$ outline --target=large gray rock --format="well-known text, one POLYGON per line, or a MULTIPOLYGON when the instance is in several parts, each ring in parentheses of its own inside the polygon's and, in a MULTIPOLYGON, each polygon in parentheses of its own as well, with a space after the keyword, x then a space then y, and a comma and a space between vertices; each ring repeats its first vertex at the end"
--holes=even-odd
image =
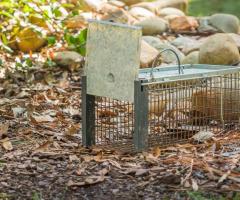
POLYGON ((153 17, 156 15, 152 12, 144 8, 140 7, 134 7, 130 9, 129 12, 131 15, 138 19, 142 19, 142 20, 146 18, 153 17))
POLYGON ((206 32, 209 33, 216 33, 220 31, 216 28, 212 26, 211 26, 209 21, 210 17, 201 17, 198 19, 199 25, 198 29, 197 27, 198 32, 202 33, 206 32))
POLYGON ((199 62, 199 51, 196 51, 192 52, 189 54, 183 59, 182 64, 198 64, 199 62))
MULTIPOLYGON (((143 36, 143 40, 147 42, 150 45, 159 51, 159 52, 165 49, 171 49, 175 51, 179 57, 181 62, 185 56, 184 55, 181 51, 172 45, 170 43, 161 41, 159 38, 151 36, 143 36)), ((175 63, 176 61, 176 56, 172 53, 173 52, 167 51, 162 54, 162 59, 163 63, 175 63)))
POLYGON ((211 25, 220 31, 226 33, 238 33, 239 29, 239 20, 236 16, 228 14, 213 14, 209 19, 209 21, 210 25, 211 25))
POLYGON ((158 17, 152 17, 145 19, 140 21, 140 22, 135 23, 136 26, 141 26, 142 28, 143 35, 153 35, 160 34, 167 31, 168 29, 168 25, 166 21, 158 17))
POLYGON ((200 39, 198 40, 194 38, 181 36, 177 38, 172 41, 171 40, 171 44, 178 48, 179 49, 186 55, 190 53, 191 52, 199 50, 200 47, 205 40, 205 38, 200 39))
POLYGON ((163 17, 171 15, 180 16, 185 16, 184 12, 176 8, 166 7, 168 8, 164 8, 159 11, 158 12, 157 14, 162 17, 163 17))
POLYGON ((211 36, 201 45, 199 55, 199 62, 202 64, 207 64, 226 65, 231 65, 238 62, 240 58, 239 52, 237 46, 234 41, 228 34, 219 33, 212 36, 211 36))
POLYGON ((53 60, 58 66, 66 67, 71 70, 74 69, 75 69, 81 66, 83 62, 83 57, 81 55, 74 51, 60 51, 62 52, 58 52, 54 55, 53 60))

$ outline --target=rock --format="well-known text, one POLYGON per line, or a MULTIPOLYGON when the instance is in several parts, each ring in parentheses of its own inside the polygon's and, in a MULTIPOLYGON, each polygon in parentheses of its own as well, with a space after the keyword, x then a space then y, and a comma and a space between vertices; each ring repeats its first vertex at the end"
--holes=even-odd
POLYGON ((118 11, 107 13, 101 17, 101 20, 117 22, 117 23, 132 24, 136 23, 136 18, 135 18, 126 11, 123 9, 119 9, 118 11))
POLYGON ((175 39, 176 40, 171 41, 171 44, 178 48, 179 49, 185 54, 188 54, 193 51, 199 50, 200 47, 206 39, 204 38, 198 40, 194 39, 193 39, 190 37, 185 37, 181 36, 175 39))
POLYGON ((170 15, 179 16, 185 16, 184 12, 178 9, 169 7, 168 8, 164 8, 158 11, 158 16, 165 17, 170 15))
POLYGON ((139 3, 145 1, 143 0, 120 0, 123 2, 127 5, 131 5, 139 3))
POLYGON ((229 33, 238 33, 239 29, 239 20, 236 16, 228 14, 213 14, 209 19, 209 21, 210 25, 211 25, 217 29, 222 32, 229 33))
POLYGON ((219 33, 212 36, 211 36, 201 45, 199 55, 199 62, 202 64, 224 65, 231 65, 238 62, 240 58, 239 52, 237 46, 234 41, 229 35, 221 33, 219 33))
POLYGON ((143 39, 141 42, 141 47, 140 60, 140 64, 141 68, 151 67, 150 66, 151 64, 157 56, 159 52, 158 51, 158 50, 151 46, 146 42, 143 39))
POLYGON ((229 33, 228 35, 233 39, 239 50, 240 50, 240 35, 239 34, 229 33))
POLYGON ((29 15, 29 22, 37 26, 47 29, 49 28, 47 22, 46 24, 46 20, 44 20, 42 16, 37 14, 33 14, 29 15))
MULTIPOLYGON (((170 44, 171 43, 166 42, 162 42, 159 38, 150 36, 143 36, 143 40, 147 42, 148 44, 152 46, 159 51, 161 51, 165 49, 171 49, 175 51, 179 57, 181 62, 185 56, 184 55, 180 50, 170 44)), ((173 52, 167 51, 162 54, 162 62, 165 63, 176 63, 176 56, 172 53, 173 52)))
POLYGON ((149 18, 150 17, 154 17, 155 15, 154 13, 146 9, 139 7, 134 7, 130 9, 129 12, 131 15, 139 19, 149 18))
POLYGON ((88 11, 92 11, 96 12, 99 11, 100 7, 101 9, 102 4, 108 2, 105 0, 79 0, 80 7, 78 8, 81 10, 88 11))
POLYGON ((183 59, 182 64, 198 64, 199 62, 199 51, 194 51, 189 54, 183 59))
POLYGON ((84 17, 80 15, 75 15, 77 16, 74 16, 70 18, 65 21, 64 20, 64 24, 67 28, 72 29, 76 29, 85 27, 87 23, 86 19, 84 19, 84 17))
POLYGON ((198 27, 198 23, 196 19, 194 17, 180 16, 175 18, 174 17, 171 21, 170 19, 170 29, 175 32, 189 31, 193 31, 194 30, 198 27))
POLYGON ((54 55, 53 60, 58 66, 66 67, 72 71, 80 67, 83 61, 83 57, 79 54, 77 52, 71 51, 60 51, 62 52, 58 52, 54 55))
POLYGON ((122 8, 127 5, 124 3, 124 2, 116 0, 111 0, 107 2, 112 5, 117 7, 122 8))
POLYGON ((160 34, 167 31, 168 30, 168 26, 166 21, 158 17, 152 17, 145 19, 139 22, 135 23, 135 25, 143 27, 142 28, 143 35, 151 35, 160 34))
POLYGON ((37 51, 46 44, 46 39, 42 37, 41 36, 41 35, 31 28, 30 27, 26 27, 22 31, 21 30, 17 36, 17 41, 16 39, 17 46, 19 50, 25 53, 29 53, 30 51, 34 52, 37 51))
POLYGON ((102 3, 100 7, 99 5, 98 12, 103 14, 108 13, 112 13, 117 12, 121 9, 120 8, 111 4, 107 3, 102 3))
POLYGON ((192 137, 194 141, 199 142, 204 142, 214 137, 214 134, 212 132, 208 131, 201 131, 199 132, 192 137))
POLYGON ((133 6, 142 7, 147 9, 153 12, 159 12, 159 10, 160 10, 167 7, 173 7, 181 10, 186 13, 188 5, 188 0, 155 0, 157 1, 148 2, 144 2, 133 5, 133 6))
POLYGON ((203 33, 205 32, 210 33, 217 33, 218 31, 218 30, 209 24, 209 17, 202 17, 198 19, 199 25, 198 29, 197 27, 198 32, 203 33))

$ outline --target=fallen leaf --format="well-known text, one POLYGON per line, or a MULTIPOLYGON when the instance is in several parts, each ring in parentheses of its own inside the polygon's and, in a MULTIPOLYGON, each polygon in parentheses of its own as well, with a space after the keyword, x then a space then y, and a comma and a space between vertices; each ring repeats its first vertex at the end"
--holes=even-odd
POLYGON ((67 186, 69 187, 76 186, 80 186, 78 187, 84 186, 96 184, 104 181, 105 179, 105 177, 103 176, 89 176, 91 177, 87 177, 84 182, 75 182, 71 180, 68 181, 67 186))
POLYGON ((0 124, 0 139, 5 135, 7 135, 8 130, 9 126, 10 125, 6 123, 4 124, 0 124))
POLYGON ((147 169, 137 169, 135 173, 135 176, 143 176, 148 174, 149 170, 147 169))
POLYGON ((65 135, 71 136, 77 134, 79 131, 79 127, 74 125, 71 125, 67 130, 65 133, 67 134, 65 135))
POLYGON ((51 139, 50 141, 48 141, 42 144, 34 150, 34 153, 47 151, 49 148, 49 147, 52 143, 51 139))
POLYGON ((69 161, 71 162, 75 161, 79 161, 79 158, 75 155, 69 155, 69 161))
POLYGON ((195 179, 191 179, 192 185, 192 187, 194 191, 198 191, 198 187, 199 188, 197 183, 195 179))
POLYGON ((13 147, 11 141, 10 142, 9 138, 5 138, 1 140, 0 140, 4 149, 10 151, 14 148, 13 147))
POLYGON ((108 174, 110 169, 108 168, 104 168, 96 173, 99 174, 97 175, 104 176, 108 174))
POLYGON ((161 155, 161 151, 160 147, 156 146, 158 147, 154 147, 152 153, 154 157, 159 157, 161 155))
POLYGON ((31 121, 32 121, 36 123, 51 122, 53 122, 55 119, 48 115, 41 116, 37 116, 33 115, 31 117, 31 121))

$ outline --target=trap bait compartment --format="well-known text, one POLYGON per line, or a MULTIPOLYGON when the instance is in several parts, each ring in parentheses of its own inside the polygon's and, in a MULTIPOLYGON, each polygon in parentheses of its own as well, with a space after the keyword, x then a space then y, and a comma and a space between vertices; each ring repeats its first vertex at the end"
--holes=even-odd
POLYGON ((180 65, 163 67, 156 67, 139 69, 140 63, 139 59, 140 51, 141 28, 107 22, 92 21, 89 23, 85 72, 82 78, 82 140, 84 146, 99 145, 105 145, 117 148, 123 148, 127 145, 130 149, 134 148, 137 151, 141 151, 156 145, 163 146, 186 142, 196 133, 203 130, 217 133, 226 130, 238 128, 240 115, 240 68, 231 66, 201 65, 180 65), (130 48, 125 46, 126 39, 132 47, 130 48))

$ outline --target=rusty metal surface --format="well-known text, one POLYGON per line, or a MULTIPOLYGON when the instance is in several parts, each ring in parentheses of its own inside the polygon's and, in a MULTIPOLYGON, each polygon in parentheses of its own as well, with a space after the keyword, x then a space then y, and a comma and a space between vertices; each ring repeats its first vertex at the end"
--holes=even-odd
POLYGON ((87 76, 87 93, 98 96, 102 96, 120 100, 133 102, 134 96, 134 81, 138 76, 138 71, 140 64, 140 49, 141 29, 138 27, 124 25, 108 22, 90 21, 89 26, 87 40, 87 45, 86 64, 85 73, 87 76))

